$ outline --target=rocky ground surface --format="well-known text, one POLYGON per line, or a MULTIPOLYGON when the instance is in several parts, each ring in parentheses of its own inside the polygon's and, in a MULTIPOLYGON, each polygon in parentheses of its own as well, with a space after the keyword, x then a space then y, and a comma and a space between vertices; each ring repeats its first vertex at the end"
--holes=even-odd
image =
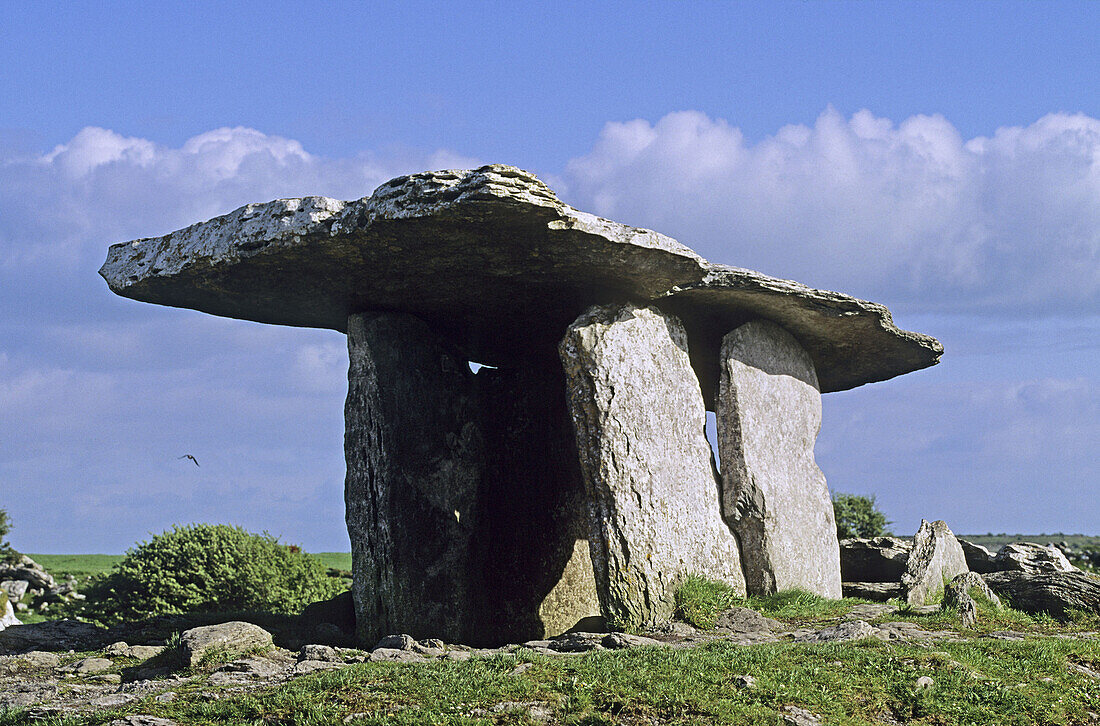
MULTIPOLYGON (((135 643, 120 641, 103 643, 109 632, 76 621, 56 621, 10 629, 1 645, 8 653, 0 656, 0 714, 5 709, 24 709, 30 721, 99 710, 175 700, 182 692, 214 700, 283 684, 307 674, 343 668, 356 663, 385 661, 422 664, 436 659, 463 660, 500 656, 525 648, 545 656, 566 658, 592 651, 643 647, 692 648, 720 640, 746 646, 779 642, 807 643, 842 642, 872 638, 884 641, 931 643, 975 638, 1018 639, 1038 637, 1070 637, 1100 640, 1100 633, 1088 632, 1068 636, 1006 631, 979 634, 964 630, 927 630, 914 623, 881 619, 897 616, 899 608, 889 604, 866 603, 853 606, 844 616, 809 626, 781 622, 739 606, 722 612, 713 630, 703 631, 678 621, 646 634, 573 632, 554 638, 489 649, 478 649, 431 639, 418 641, 407 634, 386 636, 370 651, 310 643, 293 650, 275 645, 270 633, 250 623, 230 622, 190 629, 178 637, 135 643), (19 630, 20 641, 9 640, 19 630)), ((172 726, 171 720, 133 714, 112 723, 118 726, 172 726)), ((808 713, 783 715, 787 723, 808 724, 819 723, 808 713)), ((917 615, 938 612, 937 605, 906 610, 917 615)), ((538 721, 537 709, 527 709, 531 717, 538 721)))

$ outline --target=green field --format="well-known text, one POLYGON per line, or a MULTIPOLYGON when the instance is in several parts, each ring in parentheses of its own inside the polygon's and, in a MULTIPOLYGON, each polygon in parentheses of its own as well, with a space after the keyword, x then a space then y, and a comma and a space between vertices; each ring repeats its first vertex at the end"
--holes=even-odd
POLYGON ((994 552, 1004 545, 1014 542, 1026 541, 1042 544, 1066 542, 1076 550, 1100 551, 1100 536, 1059 533, 1027 534, 987 533, 985 534, 961 534, 957 536, 973 543, 979 544, 994 552))
MULTIPOLYGON (((123 559, 125 555, 99 554, 31 554, 27 554, 56 578, 63 579, 70 575, 79 578, 108 572, 117 563, 123 559)), ((336 552, 312 553, 326 567, 347 571, 351 569, 351 554, 336 552)))

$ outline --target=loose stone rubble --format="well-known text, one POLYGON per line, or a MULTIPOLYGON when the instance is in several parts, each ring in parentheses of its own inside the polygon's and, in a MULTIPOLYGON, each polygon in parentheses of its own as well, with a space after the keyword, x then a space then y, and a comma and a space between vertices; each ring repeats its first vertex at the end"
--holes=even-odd
POLYGON ((899 330, 883 306, 705 260, 674 239, 574 210, 531 174, 509 166, 493 165, 470 171, 429 172, 394 179, 357 202, 311 197, 254 204, 165 236, 112 246, 100 272, 114 292, 134 299, 262 322, 336 329, 348 333, 350 361, 345 444, 347 521, 353 549, 353 597, 360 643, 396 629, 491 645, 516 635, 552 636, 593 618, 637 628, 668 616, 671 589, 690 572, 759 592, 797 586, 835 598, 842 592, 827 488, 811 454, 820 419, 819 393, 844 390, 936 364, 943 347, 929 336, 899 330), (730 452, 729 473, 719 480, 703 431, 704 411, 720 412, 720 436, 730 452), (569 397, 550 396, 534 430, 521 409, 500 402, 555 388, 569 397), (499 370, 474 376, 465 366, 471 360, 499 370), (731 524, 746 542, 740 552, 731 524), (479 594, 493 588, 492 603, 479 594))

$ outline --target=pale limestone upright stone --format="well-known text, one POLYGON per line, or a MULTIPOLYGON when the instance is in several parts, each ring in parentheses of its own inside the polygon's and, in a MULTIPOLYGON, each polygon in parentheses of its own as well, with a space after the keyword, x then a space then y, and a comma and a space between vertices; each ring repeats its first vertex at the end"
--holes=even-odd
POLYGON ((955 577, 969 571, 963 549, 945 522, 939 520, 931 522, 922 519, 921 525, 914 537, 913 547, 902 582, 905 589, 907 602, 912 605, 923 605, 935 601, 937 594, 943 594, 946 587, 955 577))
POLYGON ((824 476, 815 461, 813 448, 821 425, 821 402, 817 377, 811 357, 788 332, 770 321, 758 320, 743 324, 725 336, 721 351, 721 372, 716 414, 722 477, 723 513, 739 537, 747 589, 751 594, 768 594, 797 587, 831 599, 842 597, 839 548, 832 505, 824 476))
POLYGON ((407 314, 357 314, 348 318, 349 388, 345 411, 345 449, 347 468, 345 491, 346 519, 352 547, 353 593, 359 642, 372 643, 393 632, 409 633, 418 638, 437 637, 453 642, 469 642, 473 608, 471 540, 476 529, 476 507, 483 466, 481 435, 473 376, 466 362, 444 349, 425 323, 407 314))
POLYGON ((689 362, 686 335, 679 320, 651 307, 622 304, 589 307, 569 328, 560 345, 582 470, 595 508, 595 531, 590 548, 604 614, 619 626, 642 626, 669 618, 674 611, 673 590, 687 575, 694 573, 726 582, 743 594, 744 584, 736 538, 722 519, 713 456, 705 434, 705 408, 699 384, 689 362))

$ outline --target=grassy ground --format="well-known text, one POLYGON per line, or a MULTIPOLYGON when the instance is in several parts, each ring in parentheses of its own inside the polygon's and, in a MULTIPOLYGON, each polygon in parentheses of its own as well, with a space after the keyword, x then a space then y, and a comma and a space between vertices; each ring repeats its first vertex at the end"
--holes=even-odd
MULTIPOLYGON (((529 705, 540 704, 552 713, 555 722, 580 726, 662 724, 777 724, 779 709, 793 705, 818 713, 829 724, 1086 724, 1100 701, 1100 681, 1074 668, 1074 664, 1100 668, 1100 643, 1047 638, 1015 642, 984 640, 960 643, 942 642, 927 646, 866 641, 844 644, 735 646, 724 641, 688 650, 653 648, 552 658, 525 651, 462 663, 440 662, 413 664, 366 663, 334 672, 304 677, 289 684, 254 693, 213 698, 201 678, 171 703, 153 702, 52 723, 69 726, 106 724, 124 713, 136 711, 172 719, 183 726, 266 724, 305 726, 325 724, 530 724, 529 705), (756 679, 754 687, 738 687, 739 675, 756 679), (923 675, 933 680, 923 688, 916 683, 923 675)), ((22 725, 25 714, 0 715, 0 726, 22 725)))
MULTIPOLYGON (((53 577, 63 579, 70 574, 78 578, 109 572, 114 565, 122 560, 125 555, 93 554, 29 554, 27 555, 44 567, 53 577)), ((326 567, 342 570, 351 570, 351 553, 326 552, 324 553, 313 553, 326 567)))

